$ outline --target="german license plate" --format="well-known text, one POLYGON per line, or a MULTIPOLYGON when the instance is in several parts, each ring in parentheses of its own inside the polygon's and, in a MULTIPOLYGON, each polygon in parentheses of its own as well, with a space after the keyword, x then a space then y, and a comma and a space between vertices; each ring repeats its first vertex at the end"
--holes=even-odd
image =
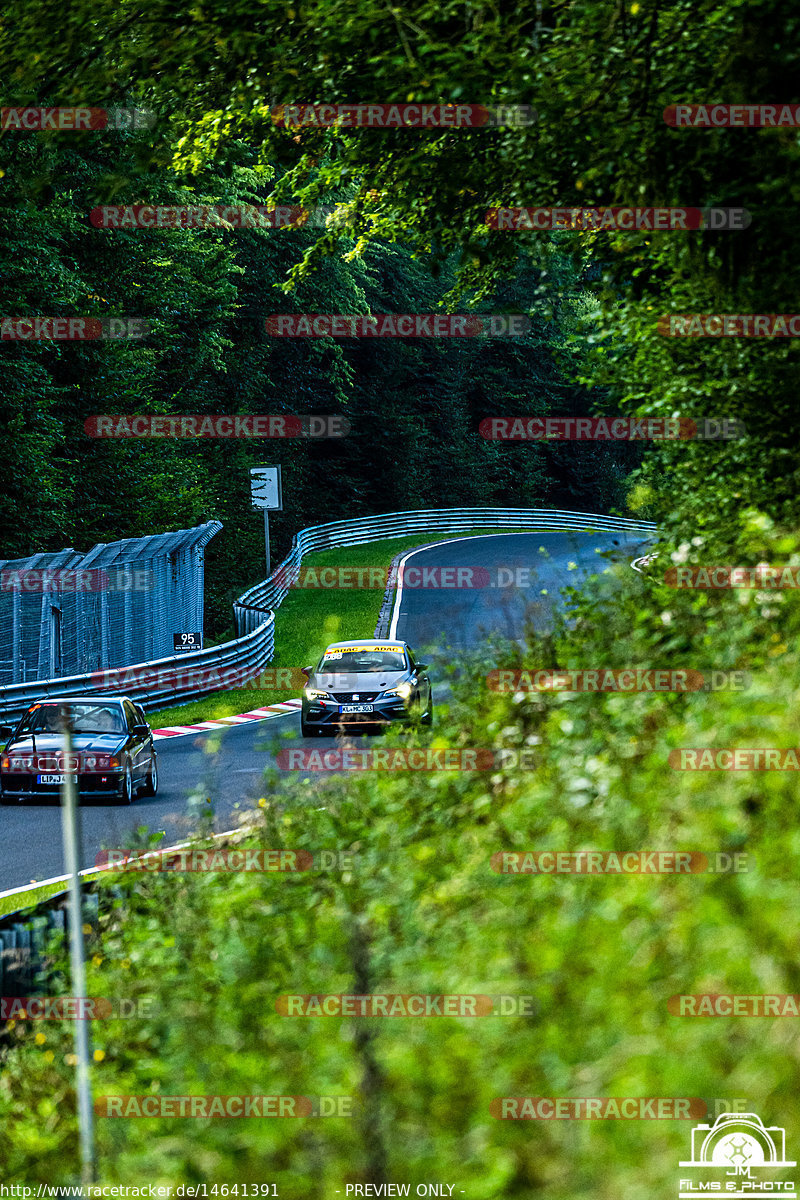
MULTIPOLYGON (((37 776, 37 783, 44 785, 57 784, 64 784, 66 777, 64 774, 41 774, 37 776)), ((78 785, 78 775, 71 775, 72 783, 78 785)))
POLYGON ((339 707, 340 714, 351 713, 365 713, 374 711, 374 706, 371 704, 363 704, 361 705, 343 705, 339 707))

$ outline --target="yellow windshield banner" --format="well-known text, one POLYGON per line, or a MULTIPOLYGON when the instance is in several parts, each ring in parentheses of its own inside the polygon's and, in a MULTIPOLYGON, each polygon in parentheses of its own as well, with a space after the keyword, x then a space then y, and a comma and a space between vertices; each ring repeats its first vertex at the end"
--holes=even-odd
POLYGON ((344 653, 368 652, 386 652, 403 653, 403 647, 398 645, 380 646, 357 646, 340 647, 333 650, 325 651, 324 658, 341 657, 344 653))

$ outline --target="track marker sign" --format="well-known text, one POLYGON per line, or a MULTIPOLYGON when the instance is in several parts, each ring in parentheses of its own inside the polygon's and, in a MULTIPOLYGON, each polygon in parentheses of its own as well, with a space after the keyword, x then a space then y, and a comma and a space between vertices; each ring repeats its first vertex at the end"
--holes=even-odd
POLYGON ((250 468, 251 496, 252 507, 266 511, 281 511, 283 507, 281 479, 281 466, 258 466, 250 468))
POLYGON ((182 632, 173 634, 174 653, 187 652, 203 649, 203 636, 201 631, 194 632, 182 632))
POLYGON ((259 465, 250 469, 251 491, 251 503, 254 508, 263 510, 264 514, 266 577, 269 578, 271 569, 269 533, 269 511, 283 511, 281 473, 281 465, 273 466, 259 465))

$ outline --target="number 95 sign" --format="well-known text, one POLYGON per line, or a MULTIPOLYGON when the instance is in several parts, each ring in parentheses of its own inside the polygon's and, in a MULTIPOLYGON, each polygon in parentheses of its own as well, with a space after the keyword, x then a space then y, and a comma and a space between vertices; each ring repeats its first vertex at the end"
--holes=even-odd
POLYGON ((202 632, 184 632, 173 634, 174 653, 193 651, 196 650, 202 650, 202 632))

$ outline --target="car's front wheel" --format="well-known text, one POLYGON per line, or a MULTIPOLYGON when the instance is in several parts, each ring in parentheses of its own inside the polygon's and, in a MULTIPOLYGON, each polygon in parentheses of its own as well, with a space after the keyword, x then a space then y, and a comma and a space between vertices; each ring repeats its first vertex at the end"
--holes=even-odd
POLYGON ((317 736, 318 731, 316 727, 307 723, 301 715, 301 736, 309 738, 317 736))
POLYGON ((158 775, 157 758, 154 752, 151 757, 150 766, 145 781, 143 789, 143 794, 147 796, 155 796, 158 788, 158 775))
POLYGON ((432 695, 428 696, 427 706, 423 703, 422 695, 418 694, 413 703, 409 711, 410 723, 413 725, 420 725, 429 726, 432 721, 432 695))
POLYGON ((124 805, 130 805, 133 800, 133 781, 131 764, 128 762, 125 767, 120 796, 120 803, 124 805))

